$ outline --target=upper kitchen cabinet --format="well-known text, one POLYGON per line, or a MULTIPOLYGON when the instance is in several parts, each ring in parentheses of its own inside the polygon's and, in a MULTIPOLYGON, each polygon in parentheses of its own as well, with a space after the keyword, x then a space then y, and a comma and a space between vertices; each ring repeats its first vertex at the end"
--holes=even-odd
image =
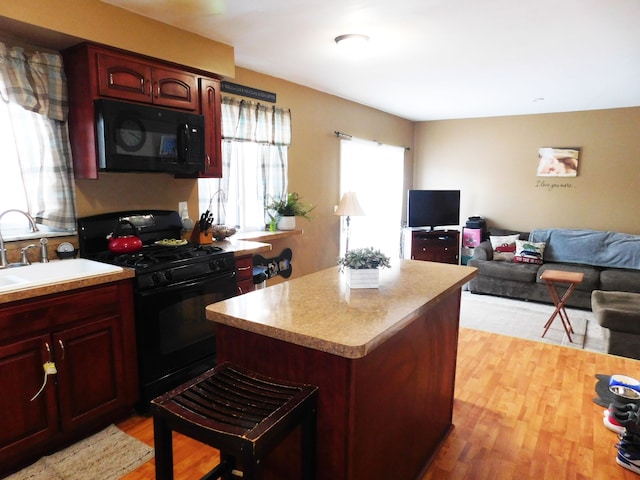
POLYGON ((198 110, 198 88, 196 75, 187 72, 161 67, 156 64, 142 62, 126 55, 105 53, 98 51, 96 54, 98 95, 126 100, 150 103, 162 106, 191 110, 198 110))
POLYGON ((200 78, 200 98, 201 114, 205 116, 206 133, 205 140, 206 162, 206 167, 205 171, 201 173, 201 177, 222 178, 221 128, 221 104, 220 83, 217 79, 204 78, 200 78))
POLYGON ((206 177, 221 177, 221 110, 219 80, 198 71, 127 52, 89 43, 83 43, 62 51, 69 90, 69 126, 75 177, 82 179, 98 179, 98 161, 94 101, 103 98, 116 99, 202 114, 205 118, 206 152, 206 168, 200 175, 206 177))

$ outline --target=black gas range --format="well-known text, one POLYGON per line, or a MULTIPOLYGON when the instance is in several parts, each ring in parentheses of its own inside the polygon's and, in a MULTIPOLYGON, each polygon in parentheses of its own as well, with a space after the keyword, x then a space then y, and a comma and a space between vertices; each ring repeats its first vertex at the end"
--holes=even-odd
POLYGON ((145 411, 150 400, 215 365, 215 329, 213 323, 205 319, 205 306, 238 294, 234 255, 214 245, 180 244, 166 240, 179 240, 182 232, 182 222, 177 212, 164 210, 136 210, 102 214, 78 219, 80 255, 89 259, 135 269, 134 299, 141 399, 140 409, 145 411), (136 227, 136 235, 142 240, 143 248, 135 253, 116 254, 108 250, 108 237, 122 220, 127 220, 136 227))
POLYGON ((188 243, 184 245, 171 245, 167 246, 155 245, 146 245, 139 251, 134 253, 118 254, 107 251, 90 257, 97 261, 135 269, 136 273, 135 281, 138 289, 143 290, 171 285, 225 272, 235 271, 235 262, 232 253, 225 252, 221 247, 188 243))

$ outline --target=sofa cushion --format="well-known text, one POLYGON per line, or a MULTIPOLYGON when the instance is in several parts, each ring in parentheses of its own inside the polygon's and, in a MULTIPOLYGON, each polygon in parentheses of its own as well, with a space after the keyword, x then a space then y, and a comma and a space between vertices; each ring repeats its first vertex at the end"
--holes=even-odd
POLYGON ((596 267, 592 267, 585 265, 565 263, 552 263, 544 263, 538 271, 537 283, 545 284, 544 280, 540 279, 540 275, 547 270, 556 270, 583 273, 584 277, 582 282, 576 286, 577 290, 591 291, 600 288, 600 269, 596 267))
POLYGON ((529 240, 530 232, 523 232, 512 230, 504 229, 493 227, 489 228, 489 235, 497 236, 514 235, 518 235, 520 240, 529 240))
POLYGON ((487 240, 482 242, 477 246, 473 249, 473 253, 472 258, 479 260, 493 260, 493 252, 491 244, 489 240, 487 240))
POLYGON ((499 261, 483 261, 470 259, 468 265, 478 268, 478 275, 493 277, 504 280, 510 280, 531 283, 536 282, 536 274, 541 265, 531 264, 527 264, 499 261))
POLYGON ((640 293, 640 271, 633 269, 616 269, 603 269, 600 274, 600 289, 603 290, 613 291, 634 292, 640 293))
POLYGON ((602 326, 611 330, 620 331, 636 334, 640 334, 640 294, 625 292, 608 292, 596 290, 592 292, 592 309, 598 323, 602 326))
POLYGON ((514 258, 514 262, 527 263, 542 264, 545 245, 544 242, 538 242, 540 243, 518 240, 516 242, 516 250, 514 258))
POLYGON ((513 261, 516 249, 516 242, 519 238, 518 233, 513 235, 495 236, 494 235, 490 236, 490 240, 493 251, 493 261, 513 261))

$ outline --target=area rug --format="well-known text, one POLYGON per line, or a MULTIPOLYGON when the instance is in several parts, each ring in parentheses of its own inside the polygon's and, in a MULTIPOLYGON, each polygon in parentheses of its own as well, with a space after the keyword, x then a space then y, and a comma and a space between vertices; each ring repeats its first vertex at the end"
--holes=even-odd
POLYGON ((567 336, 558 315, 543 339, 544 325, 556 308, 552 305, 510 299, 487 295, 472 294, 468 291, 462 291, 460 326, 480 330, 549 343, 583 349, 588 340, 590 350, 601 351, 601 339, 597 337, 601 334, 592 312, 578 309, 567 309, 568 316, 575 333, 571 335, 572 343, 567 336), (595 338, 588 339, 588 330, 594 332, 595 338))
POLYGON ((65 449, 44 457, 30 466, 6 478, 5 480, 117 480, 146 462, 153 457, 153 448, 123 432, 112 424, 104 430, 65 449))

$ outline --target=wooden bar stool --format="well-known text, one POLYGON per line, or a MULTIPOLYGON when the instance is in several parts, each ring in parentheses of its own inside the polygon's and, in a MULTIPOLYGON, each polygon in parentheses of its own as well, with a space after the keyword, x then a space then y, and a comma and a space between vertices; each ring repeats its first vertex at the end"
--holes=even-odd
POLYGON ((222 479, 243 478, 247 480, 262 479, 262 460, 290 431, 301 425, 301 480, 315 480, 316 462, 316 418, 317 386, 280 381, 254 373, 230 363, 225 363, 151 401, 154 426, 156 480, 173 480, 172 431, 176 431, 220 450, 221 463, 208 473, 203 479, 222 479))

